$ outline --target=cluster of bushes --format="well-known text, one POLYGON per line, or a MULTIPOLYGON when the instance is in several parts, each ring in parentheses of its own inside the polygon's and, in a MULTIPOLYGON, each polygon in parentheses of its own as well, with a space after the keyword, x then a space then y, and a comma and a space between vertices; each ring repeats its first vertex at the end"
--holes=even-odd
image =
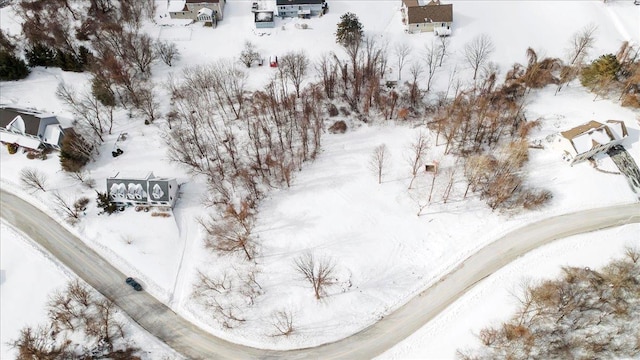
POLYGON ((621 47, 617 54, 604 54, 583 68, 580 74, 580 83, 596 94, 596 98, 599 96, 606 96, 611 93, 618 93, 623 106, 627 106, 640 108, 640 53, 637 49, 625 42, 621 47))
POLYGON ((130 337, 128 326, 120 321, 119 310, 112 302, 76 280, 67 284, 66 288, 51 294, 46 309, 48 316, 46 323, 35 326, 27 326, 23 328, 17 338, 7 344, 16 350, 18 359, 141 359, 137 354, 140 352, 130 337))
POLYGON ((14 143, 10 143, 6 144, 8 152, 8 153, 12 155, 17 153, 18 149, 19 149, 19 145, 14 143))
POLYGON ((88 163, 91 158, 92 148, 81 136, 71 129, 66 131, 61 144, 60 155, 60 161, 62 169, 69 172, 78 172, 82 167, 88 163))
POLYGON ((635 358, 640 354, 637 321, 640 316, 640 253, 638 249, 628 248, 625 258, 613 261, 599 271, 588 268, 563 267, 561 279, 548 280, 535 285, 528 285, 519 299, 521 305, 515 315, 508 321, 497 326, 483 329, 477 334, 484 346, 472 352, 460 351, 459 356, 464 359, 521 359, 530 358, 549 359, 572 358, 592 359, 617 358, 635 358))

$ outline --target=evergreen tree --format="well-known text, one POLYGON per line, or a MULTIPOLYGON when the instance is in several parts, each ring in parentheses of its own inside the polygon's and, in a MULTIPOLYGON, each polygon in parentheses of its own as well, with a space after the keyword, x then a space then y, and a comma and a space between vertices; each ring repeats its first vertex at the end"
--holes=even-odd
POLYGON ((18 58, 13 54, 7 51, 0 50, 0 81, 4 81, 17 80, 27 77, 30 71, 26 64, 23 60, 18 58))
POLYGON ((112 107, 116 105, 116 101, 115 94, 107 82, 101 77, 94 76, 91 81, 92 87, 92 95, 105 106, 112 107))
POLYGON ((617 79, 618 74, 621 69, 621 65, 614 54, 606 54, 593 61, 590 65, 584 68, 581 74, 580 80, 582 85, 593 90, 617 79))
POLYGON ((363 27, 358 18, 355 14, 349 12, 342 15, 340 19, 342 20, 337 24, 336 38, 336 42, 344 46, 348 46, 361 41, 363 34, 363 27))
POLYGON ((49 67, 52 66, 57 66, 56 57, 56 53, 55 49, 50 48, 44 44, 38 43, 29 47, 25 51, 25 56, 30 67, 39 66, 49 67))
POLYGON ((117 206, 109 200, 109 195, 107 192, 101 193, 96 190, 97 196, 97 207, 102 209, 104 213, 111 214, 117 211, 117 206))

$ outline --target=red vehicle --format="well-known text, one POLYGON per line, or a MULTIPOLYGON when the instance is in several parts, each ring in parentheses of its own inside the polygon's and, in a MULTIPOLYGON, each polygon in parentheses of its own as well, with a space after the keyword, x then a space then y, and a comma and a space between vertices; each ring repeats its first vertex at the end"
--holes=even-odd
POLYGON ((270 58, 270 67, 277 67, 278 65, 278 63, 277 56, 272 55, 270 58))

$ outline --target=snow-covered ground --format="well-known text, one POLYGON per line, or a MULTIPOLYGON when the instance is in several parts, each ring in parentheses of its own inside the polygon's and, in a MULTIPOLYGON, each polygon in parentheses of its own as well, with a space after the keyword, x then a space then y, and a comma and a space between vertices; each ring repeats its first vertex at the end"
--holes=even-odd
MULTIPOLYGON (((16 350, 7 344, 19 337, 20 330, 27 326, 36 327, 43 324, 47 318, 47 312, 46 305, 53 292, 64 289, 67 283, 76 278, 74 274, 70 274, 66 268, 50 258, 48 254, 18 232, 6 224, 3 219, 0 223, 0 315, 2 319, 0 325, 0 359, 16 359, 16 350)), ((144 360, 165 359, 179 359, 179 355, 132 322, 126 326, 126 331, 131 334, 130 339, 137 344, 143 344, 141 356, 144 360)))
POLYGON ((556 278, 560 275, 561 267, 565 266, 599 268, 607 264, 611 259, 624 257, 624 250, 627 246, 640 248, 640 224, 633 224, 571 237, 552 243, 532 251, 506 266, 481 282, 421 329, 393 348, 381 355, 376 359, 454 359, 457 350, 478 348, 481 344, 475 335, 484 327, 497 325, 508 320, 519 306, 516 296, 522 295, 522 284, 556 278))
MULTIPOLYGON (((424 203, 431 178, 422 173, 411 192, 407 191, 410 173, 405 158, 408 145, 421 130, 391 121, 376 125, 357 124, 344 135, 324 134, 322 154, 295 176, 291 188, 275 191, 261 204, 256 233, 260 241, 259 281, 265 292, 253 307, 245 325, 230 332, 217 327, 207 315, 190 313, 190 292, 196 268, 205 268, 210 259, 202 245, 202 235, 195 218, 207 214, 200 202, 207 189, 202 181, 166 159, 162 136, 166 125, 162 120, 147 126, 119 111, 112 135, 107 136, 99 158, 87 167, 99 191, 105 191, 105 178, 115 172, 150 170, 158 176, 177 178, 182 185, 179 199, 172 217, 162 218, 131 210, 109 216, 98 215, 93 200, 82 222, 71 229, 107 259, 127 273, 142 279, 148 290, 175 310, 227 340, 260 347, 281 349, 310 346, 342 338, 370 324, 403 303, 476 250, 510 230, 537 219, 591 207, 633 202, 637 199, 622 176, 597 172, 586 163, 570 167, 560 159, 560 154, 550 149, 532 150, 528 166, 531 185, 550 189, 554 196, 551 205, 541 210, 518 215, 493 214, 475 195, 462 200, 465 183, 457 181, 449 202, 444 204, 440 192, 419 218, 416 214, 420 203, 424 203), (292 269, 295 256, 311 251, 335 258, 341 282, 322 303, 315 300, 311 290, 292 269), (271 312, 285 307, 294 311, 297 332, 289 337, 272 337, 271 312), (392 158, 380 185, 367 165, 373 148, 384 142, 392 158), (127 133, 123 156, 111 158, 110 150, 120 133, 127 133)), ((610 0, 606 5, 601 1, 453 1, 455 22, 450 55, 436 77, 435 91, 444 90, 450 72, 456 67, 462 82, 471 79, 459 53, 467 41, 484 32, 493 39, 497 51, 491 56, 503 73, 515 62, 524 62, 526 48, 532 47, 542 56, 564 57, 572 34, 591 22, 598 26, 592 57, 616 51, 624 39, 640 44, 640 8, 630 1, 610 0)), ((183 58, 171 68, 157 61, 153 66, 154 81, 159 84, 186 67, 238 56, 246 39, 254 42, 264 57, 304 48, 312 59, 331 51, 341 54, 333 35, 339 16, 348 11, 358 14, 367 35, 389 45, 389 66, 394 66, 393 45, 405 41, 414 47, 412 58, 419 59, 425 44, 433 41, 433 34, 405 35, 400 18, 400 1, 329 1, 330 12, 321 18, 278 20, 274 29, 258 33, 252 28, 251 1, 227 0, 224 19, 215 30, 196 24, 188 26, 163 26, 148 24, 144 29, 157 38, 176 41, 183 58), (303 22, 310 28, 305 30, 294 25, 303 22)), ((639 112, 621 108, 615 100, 592 101, 593 96, 575 82, 554 97, 555 87, 532 92, 528 97, 527 119, 541 119, 542 127, 532 134, 537 139, 590 120, 620 119, 626 122, 630 135, 623 144, 640 164, 639 112)), ((0 83, 0 102, 14 102, 70 117, 68 111, 54 93, 60 80, 82 89, 88 86, 88 75, 36 67, 25 81, 0 83)), ((46 160, 28 160, 24 154, 9 155, 4 147, 0 151, 2 186, 17 192, 59 217, 52 209, 47 194, 28 194, 19 188, 19 171, 24 167, 35 167, 47 174, 48 187, 70 197, 85 196, 95 200, 95 192, 62 173, 55 153, 46 160)), ((248 69, 251 88, 260 88, 275 72, 267 66, 248 69)), ((7 7, 0 10, 0 27, 14 34, 20 30, 7 7)), ((432 147, 428 157, 441 162, 443 172, 452 167, 452 159, 444 156, 442 147, 432 147)), ((158 86, 162 112, 168 110, 168 95, 158 86)), ((607 169, 608 158, 597 159, 607 169)), ((157 1, 159 8, 167 1, 157 1)))

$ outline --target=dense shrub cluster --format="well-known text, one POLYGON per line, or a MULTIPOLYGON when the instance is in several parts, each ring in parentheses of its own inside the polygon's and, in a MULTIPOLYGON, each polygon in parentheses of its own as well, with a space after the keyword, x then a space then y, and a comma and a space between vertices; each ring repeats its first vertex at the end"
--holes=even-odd
POLYGON ((48 315, 47 323, 34 327, 30 326, 24 327, 17 338, 7 344, 17 350, 17 359, 21 360, 42 359, 52 360, 73 359, 140 359, 136 354, 139 350, 134 345, 126 326, 117 319, 118 310, 112 302, 77 281, 67 283, 66 289, 51 294, 46 311, 48 315))
POLYGON ((556 280, 548 280, 532 286, 528 286, 519 300, 521 305, 512 319, 496 327, 485 328, 478 333, 483 347, 472 352, 459 352, 462 359, 524 359, 528 358, 547 359, 574 359, 637 358, 640 354, 640 329, 637 321, 640 317, 640 252, 636 249, 627 249, 625 258, 613 261, 599 271, 587 268, 563 267, 561 278, 556 280))
POLYGON ((90 161, 92 152, 92 146, 87 143, 81 136, 69 128, 65 133, 61 144, 60 155, 60 161, 62 169, 69 172, 78 172, 90 161))

